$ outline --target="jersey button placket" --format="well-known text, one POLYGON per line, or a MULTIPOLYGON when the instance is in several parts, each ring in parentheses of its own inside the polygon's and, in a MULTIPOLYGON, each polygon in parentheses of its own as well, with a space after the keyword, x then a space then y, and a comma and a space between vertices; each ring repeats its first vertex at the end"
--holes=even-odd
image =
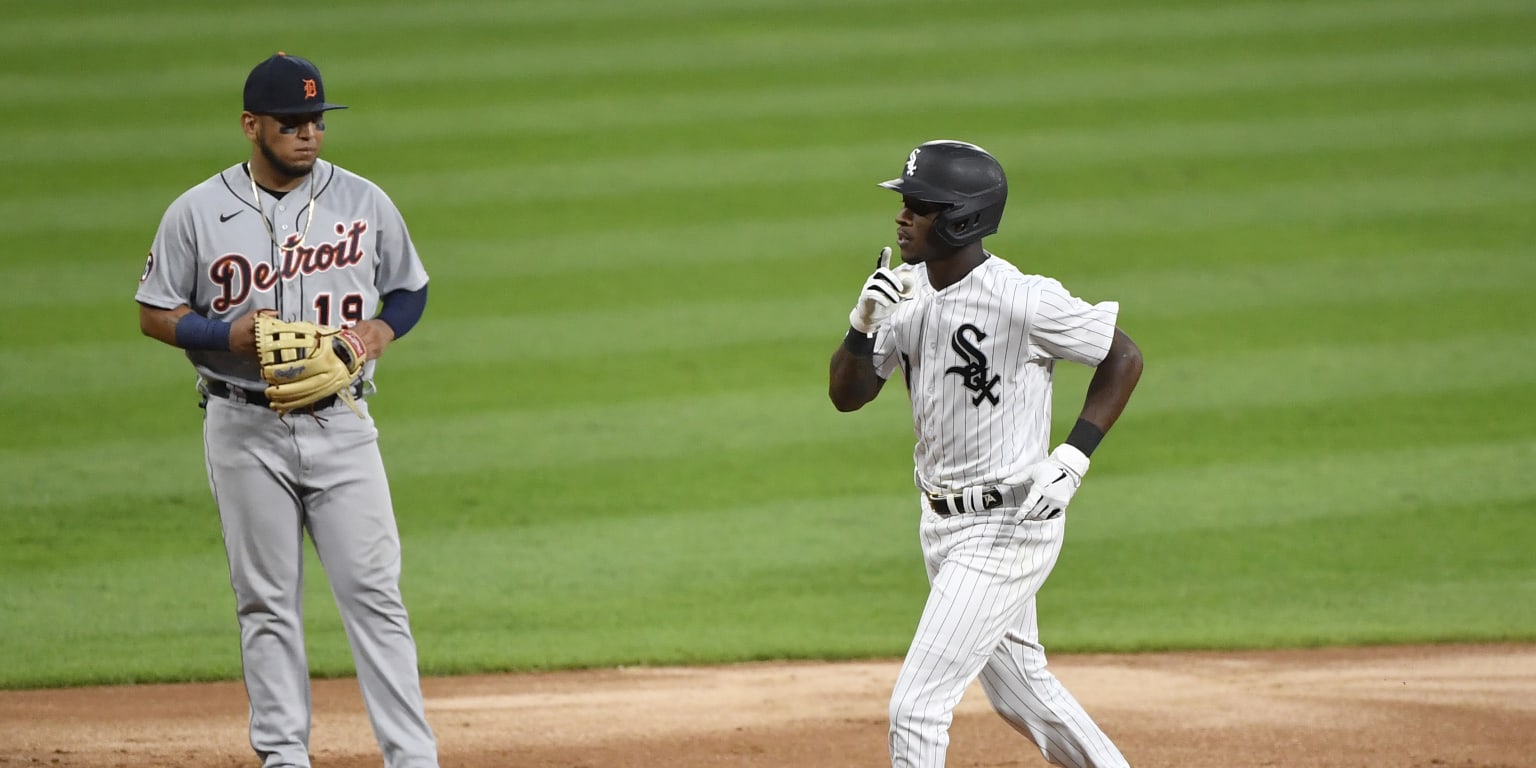
MULTIPOLYGON (((935 294, 927 307, 928 315, 924 326, 934 332, 928 333, 927 346, 925 358, 928 362, 928 368, 933 371, 939 371, 943 369, 939 364, 939 340, 942 335, 940 331, 941 297, 935 294)), ((938 382, 942 374, 928 376, 928 394, 936 396, 938 391, 938 382)))

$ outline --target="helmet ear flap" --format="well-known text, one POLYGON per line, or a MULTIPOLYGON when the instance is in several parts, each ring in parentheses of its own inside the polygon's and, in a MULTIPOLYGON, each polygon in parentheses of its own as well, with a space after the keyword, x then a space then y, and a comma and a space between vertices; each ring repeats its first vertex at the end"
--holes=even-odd
POLYGON ((951 207, 940 213, 935 222, 937 231, 943 241, 952 246, 959 247, 979 239, 968 234, 976 229, 980 223, 983 211, 974 209, 972 205, 962 204, 951 207))

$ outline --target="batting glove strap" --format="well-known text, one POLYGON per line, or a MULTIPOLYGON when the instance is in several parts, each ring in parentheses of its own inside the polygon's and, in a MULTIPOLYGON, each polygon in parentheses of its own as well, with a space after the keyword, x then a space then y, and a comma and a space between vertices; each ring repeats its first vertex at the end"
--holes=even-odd
POLYGON ((1027 488, 1027 493, 1020 505, 1015 519, 1019 522, 1055 519, 1063 514, 1080 484, 1090 465, 1090 459, 1074 446, 1062 443, 1046 459, 1031 466, 1025 474, 1021 487, 1027 488))
POLYGON ((1079 483, 1090 467, 1090 458, 1079 449, 1071 444, 1063 443, 1056 448, 1051 454, 1050 459, 1057 461, 1066 469, 1072 472, 1079 483))

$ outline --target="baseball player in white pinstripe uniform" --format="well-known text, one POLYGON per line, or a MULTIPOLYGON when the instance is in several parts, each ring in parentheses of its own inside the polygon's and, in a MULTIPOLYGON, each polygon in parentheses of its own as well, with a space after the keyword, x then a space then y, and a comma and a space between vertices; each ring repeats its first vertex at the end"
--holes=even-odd
POLYGON ((1062 546, 1067 507, 1089 466, 1089 456, 1120 415, 1140 377, 1143 359, 1135 343, 1116 327, 1118 303, 1090 304, 1072 295, 1056 280, 1026 273, 984 249, 980 240, 998 230, 1008 191, 1001 164, 979 146, 957 141, 933 141, 912 150, 899 177, 880 185, 903 195, 896 234, 902 263, 893 269, 885 247, 850 316, 851 329, 831 360, 829 395, 839 411, 855 411, 878 396, 886 379, 899 369, 909 391, 917 440, 914 457, 921 515, 920 535, 931 591, 890 700, 890 754, 894 768, 937 768, 944 765, 954 707, 976 677, 1003 719, 1034 742, 1049 762, 1072 768, 1128 766, 1120 751, 1049 671, 1037 631, 1036 594, 1053 568, 1062 546), (1080 417, 1064 443, 1049 451, 1053 367, 1058 359, 1096 367, 1080 417))

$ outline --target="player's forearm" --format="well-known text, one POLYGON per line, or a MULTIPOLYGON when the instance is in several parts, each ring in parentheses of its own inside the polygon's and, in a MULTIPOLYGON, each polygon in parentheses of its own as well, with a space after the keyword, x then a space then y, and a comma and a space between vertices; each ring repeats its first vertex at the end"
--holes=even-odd
POLYGON ((376 318, 360 322, 352 329, 362 340, 367 350, 367 359, 377 359, 383 354, 384 350, 396 337, 394 330, 388 323, 381 319, 376 318))
POLYGON ((1090 382, 1080 418, 1098 429, 1101 436, 1112 428, 1126 406, 1139 380, 1143 367, 1142 353, 1132 339, 1117 328, 1109 352, 1097 368, 1090 382))
POLYGON ((141 331, 144 335, 151 337, 171 346, 178 346, 176 339, 176 328, 179 320, 185 315, 192 312, 188 306, 182 305, 174 309, 163 309, 140 304, 140 310, 139 314, 141 331))
POLYGON ((145 335, 181 349, 213 349, 229 351, 242 355, 254 356, 256 352, 254 329, 254 312, 245 315, 230 323, 208 319, 195 313, 185 304, 172 309, 163 309, 140 304, 140 331, 145 335))
POLYGON ((829 396, 836 408, 844 412, 857 410, 877 397, 883 384, 873 364, 871 341, 861 333, 852 331, 832 357, 829 375, 829 396))

